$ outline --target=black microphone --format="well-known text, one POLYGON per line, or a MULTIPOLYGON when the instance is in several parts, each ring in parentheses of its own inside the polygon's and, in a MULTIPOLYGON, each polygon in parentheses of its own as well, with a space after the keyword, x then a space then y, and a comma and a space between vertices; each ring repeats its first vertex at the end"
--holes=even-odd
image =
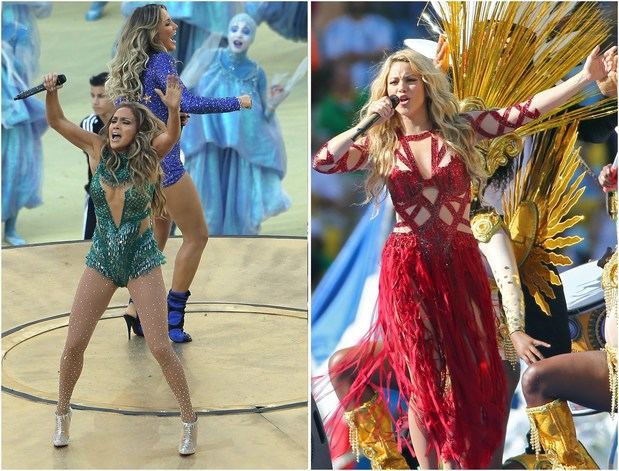
MULTIPOLYGON (((373 113, 360 122, 356 130, 356 133, 352 136, 352 140, 354 141, 359 137, 364 134, 380 119, 380 115, 377 113, 373 113)), ((392 108, 395 108, 399 103, 399 99, 396 95, 392 95, 388 97, 391 102, 392 108)))
MULTIPOLYGON (((36 94, 45 90, 45 85, 41 84, 37 86, 27 90, 21 93, 14 97, 14 100, 19 100, 24 99, 36 94)), ((64 84, 66 81, 66 77, 63 73, 57 76, 56 85, 58 86, 64 84)))

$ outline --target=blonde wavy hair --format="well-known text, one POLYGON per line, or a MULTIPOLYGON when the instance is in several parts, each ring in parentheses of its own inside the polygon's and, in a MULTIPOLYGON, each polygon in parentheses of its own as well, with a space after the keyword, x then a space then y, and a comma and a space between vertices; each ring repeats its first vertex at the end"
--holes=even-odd
MULTIPOLYGON (((484 169, 483 159, 475 147, 476 135, 468 120, 461 114, 458 100, 450 90, 450 85, 446 74, 436 68, 430 59, 410 49, 402 49, 388 56, 381 65, 377 75, 370 87, 370 98, 360 112, 360 121, 366 116, 370 103, 387 95, 388 76, 392 65, 397 62, 408 62, 414 74, 419 75, 424 85, 426 110, 434 128, 441 136, 444 142, 450 149, 461 157, 472 181, 477 184, 482 184, 488 176, 484 169)), ((366 202, 379 197, 395 164, 395 152, 399 142, 399 137, 405 134, 403 126, 397 111, 389 120, 370 129, 367 134, 371 168, 365 183, 366 202)))
MULTIPOLYGON (((133 141, 123 153, 127 155, 128 160, 129 174, 134 187, 144 194, 148 194, 147 190, 148 184, 155 183, 155 188, 151 205, 154 215, 158 216, 162 215, 165 204, 165 197, 161 188, 161 182, 163 173, 160 164, 160 158, 151 144, 153 139, 166 130, 163 124, 146 106, 133 102, 124 102, 115 109, 114 115, 118 109, 127 108, 132 112, 137 124, 137 132, 133 141)), ((102 153, 106 153, 108 157, 104 164, 113 176, 121 166, 120 153, 110 148, 109 134, 111 118, 99 132, 103 139, 102 153)))
POLYGON ((162 9, 166 10, 165 5, 155 4, 149 4, 136 9, 124 25, 116 46, 116 53, 112 60, 108 63, 109 75, 105 85, 106 92, 112 101, 120 99, 135 102, 140 100, 143 92, 143 88, 140 78, 141 73, 145 70, 149 55, 158 52, 166 52, 165 48, 158 38, 158 28, 162 15, 162 9))

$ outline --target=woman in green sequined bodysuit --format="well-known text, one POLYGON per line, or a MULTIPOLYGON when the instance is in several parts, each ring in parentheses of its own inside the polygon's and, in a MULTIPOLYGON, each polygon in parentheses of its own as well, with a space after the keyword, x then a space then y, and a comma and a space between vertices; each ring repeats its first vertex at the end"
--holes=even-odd
POLYGON ((81 373, 84 353, 97 323, 117 288, 126 286, 140 311, 145 339, 151 352, 161 367, 165 377, 179 404, 183 428, 179 452, 184 455, 195 453, 197 426, 197 418, 192 407, 187 383, 182 366, 168 339, 166 296, 160 265, 164 264, 164 258, 155 241, 152 230, 152 210, 159 214, 165 204, 160 188, 161 176, 160 159, 168 153, 180 137, 179 105, 181 92, 178 77, 169 75, 165 92, 155 90, 168 109, 167 129, 145 106, 135 103, 121 103, 99 135, 85 131, 65 118, 58 97, 55 73, 44 76, 44 83, 47 90, 46 111, 49 124, 67 140, 87 153, 93 175, 91 192, 97 218, 97 223, 92 246, 86 258, 86 267, 79 283, 70 314, 67 338, 60 363, 59 396, 56 414, 56 427, 52 444, 66 447, 71 417, 70 400, 75 385, 81 373))

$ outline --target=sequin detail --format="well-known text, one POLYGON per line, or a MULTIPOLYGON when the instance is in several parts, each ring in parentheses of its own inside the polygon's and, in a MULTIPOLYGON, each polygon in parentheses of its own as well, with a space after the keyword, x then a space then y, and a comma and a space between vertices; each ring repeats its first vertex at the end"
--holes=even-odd
MULTIPOLYGON (((178 75, 175 62, 172 56, 164 52, 150 55, 145 69, 141 76, 143 87, 142 103, 146 106, 160 119, 165 123, 168 117, 168 110, 154 90, 156 89, 165 90, 168 75, 178 75)), ((182 112, 199 114, 214 113, 222 113, 240 110, 240 103, 238 97, 213 98, 196 96, 189 92, 181 81, 180 83, 182 91, 180 108, 182 112)), ((161 186, 166 187, 177 182, 186 172, 180 158, 180 146, 178 142, 164 158, 161 163, 164 174, 161 186)))
POLYGON ((93 244, 86 258, 86 264, 114 282, 116 286, 125 287, 130 279, 134 279, 165 263, 165 258, 157 246, 151 227, 140 233, 143 221, 151 215, 150 204, 154 191, 154 184, 148 184, 145 193, 131 186, 127 156, 121 153, 120 167, 112 173, 106 168, 107 154, 104 152, 91 182, 91 195, 95 208, 97 224, 93 237, 93 244), (107 200, 105 186, 112 188, 125 188, 124 202, 120 223, 116 224, 107 200))

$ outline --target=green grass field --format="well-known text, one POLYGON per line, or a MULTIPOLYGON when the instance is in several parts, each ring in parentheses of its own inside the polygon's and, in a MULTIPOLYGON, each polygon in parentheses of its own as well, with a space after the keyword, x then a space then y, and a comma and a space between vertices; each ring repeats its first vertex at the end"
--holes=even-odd
MULTIPOLYGON (((95 23, 83 20, 90 2, 55 2, 51 16, 38 21, 41 43, 40 75, 46 72, 64 73, 68 80, 61 92, 61 100, 66 116, 77 124, 90 112, 88 77, 106 70, 114 41, 125 19, 120 13, 120 3, 110 2, 106 7, 104 17, 95 23)), ((31 210, 23 209, 18 216, 17 231, 30 243, 35 243, 81 239, 83 222, 84 186, 87 176, 87 168, 84 154, 50 129, 43 136, 44 164, 43 191, 43 205, 31 210)), ((306 79, 302 79, 277 111, 284 136, 288 157, 288 173, 284 181, 284 186, 293 203, 289 211, 266 221, 263 225, 262 234, 306 236, 308 207, 307 182, 308 175, 307 156, 308 100, 306 79)), ((307 53, 307 43, 296 43, 279 36, 264 23, 258 29, 256 39, 249 52, 249 56, 264 68, 270 80, 274 73, 292 72, 307 53)), ((38 78, 35 84, 42 82, 38 78)))

